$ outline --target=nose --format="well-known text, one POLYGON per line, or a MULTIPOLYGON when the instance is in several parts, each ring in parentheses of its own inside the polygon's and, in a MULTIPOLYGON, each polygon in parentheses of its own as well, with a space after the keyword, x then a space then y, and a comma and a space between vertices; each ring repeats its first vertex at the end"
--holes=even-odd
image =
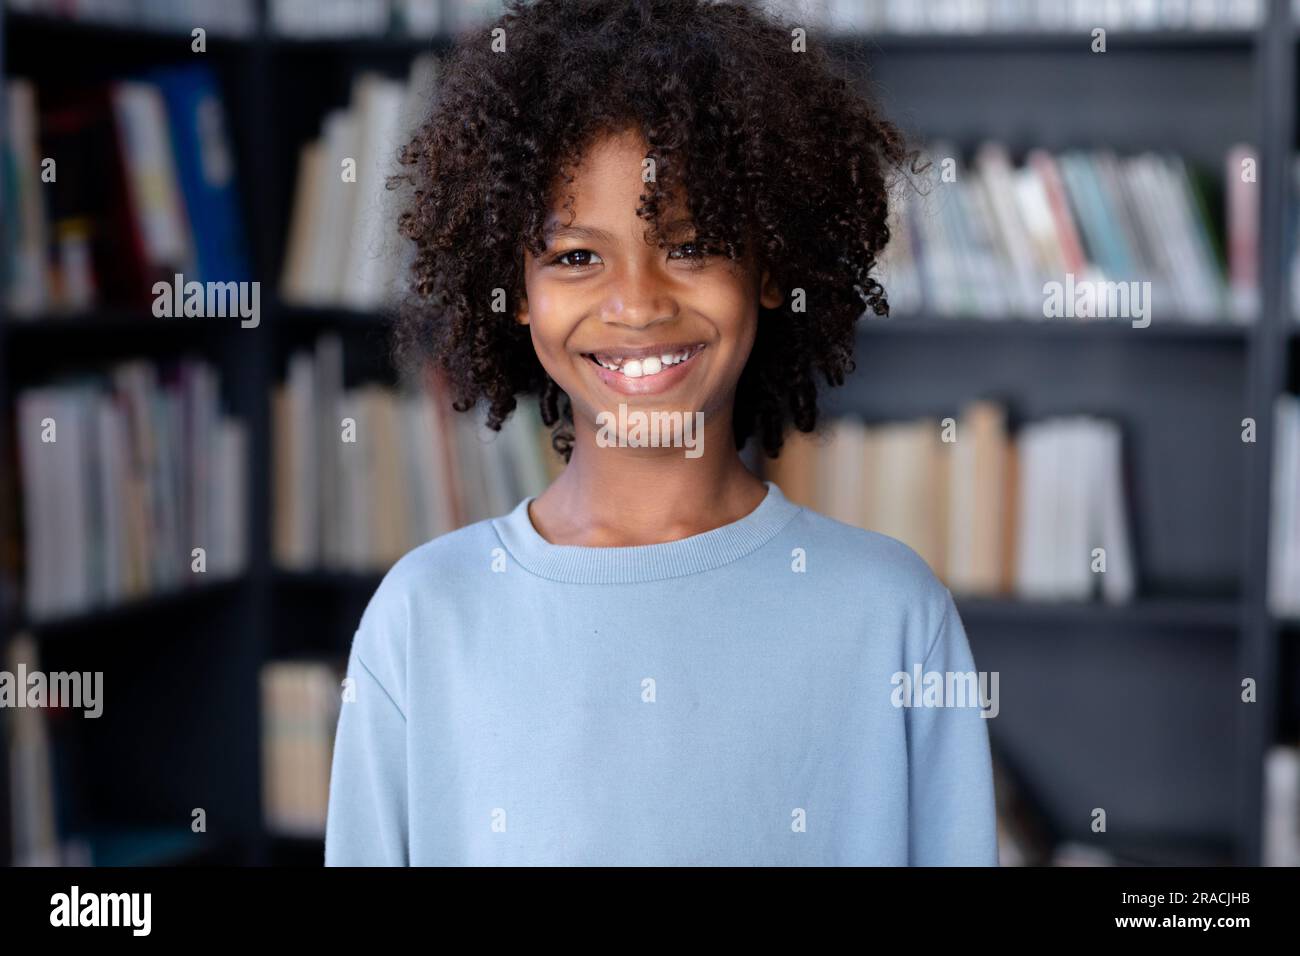
POLYGON ((678 315, 678 305, 660 276, 652 269, 641 267, 623 270, 614 280, 602 305, 600 317, 602 321, 634 329, 641 329, 672 320, 678 315))

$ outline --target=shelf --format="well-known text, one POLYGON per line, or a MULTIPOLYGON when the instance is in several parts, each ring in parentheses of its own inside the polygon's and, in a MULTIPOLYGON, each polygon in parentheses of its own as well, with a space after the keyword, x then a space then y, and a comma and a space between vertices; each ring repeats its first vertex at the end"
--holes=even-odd
POLYGON ((372 310, 358 309, 341 306, 310 306, 287 304, 279 304, 277 308, 278 325, 285 327, 309 327, 346 329, 356 331, 376 330, 387 331, 395 316, 393 310, 372 310))
POLYGON ((8 622, 7 630, 11 633, 22 630, 30 631, 39 637, 55 636, 93 628, 119 624, 139 616, 186 607, 191 604, 211 601, 228 594, 248 579, 243 574, 205 584, 175 589, 57 617, 29 619, 20 611, 16 620, 8 622))
MULTIPOLYGON (((153 45, 178 44, 183 52, 190 53, 191 27, 173 26, 87 16, 67 16, 55 14, 7 10, 0 6, 0 16, 4 18, 6 31, 37 31, 61 34, 61 38, 113 41, 120 43, 147 43, 153 45)), ((234 34, 208 27, 207 38, 209 45, 218 44, 223 47, 248 46, 256 37, 256 32, 234 34)))
POLYGON ((384 575, 383 571, 339 571, 321 570, 299 571, 279 569, 274 572, 274 579, 276 583, 287 587, 329 590, 340 590, 373 592, 378 586, 384 575))
POLYGON ((1239 602, 1229 599, 1161 598, 1142 598, 1128 604, 1108 604, 1098 601, 1027 601, 1010 598, 974 598, 954 594, 956 605, 964 623, 979 628, 988 625, 1106 625, 1110 626, 1234 630, 1242 626, 1244 608, 1239 602))
MULTIPOLYGON (((1015 50, 1061 52, 1073 49, 1090 54, 1091 26, 1074 29, 961 31, 825 33, 817 26, 810 27, 812 43, 820 38, 833 52, 866 53, 876 51, 986 51, 1002 53, 1015 50)), ((446 53, 460 34, 441 30, 433 35, 417 36, 398 34, 295 36, 266 33, 266 40, 274 47, 289 52, 410 55, 427 50, 446 53)), ((10 27, 138 42, 165 43, 190 38, 188 29, 118 20, 11 11, 5 14, 10 27)), ((1149 51, 1218 48, 1250 50, 1257 44, 1258 28, 1216 28, 1201 30, 1190 29, 1110 30, 1107 35, 1108 49, 1149 51)), ((209 39, 233 46, 250 46, 263 37, 256 29, 249 33, 209 32, 209 39)))
POLYGON ((46 346, 48 337, 71 332, 79 335, 100 333, 125 334, 140 332, 179 335, 190 333, 207 334, 230 331, 252 332, 258 327, 242 328, 240 316, 210 318, 202 317, 161 318, 151 315, 146 307, 108 307, 87 312, 63 314, 45 313, 30 317, 7 315, 3 327, 6 336, 20 342, 25 339, 35 340, 46 346))
MULTIPOLYGON (((932 52, 1046 52, 1059 53, 1074 50, 1091 56, 1091 28, 1081 27, 1075 30, 960 32, 882 32, 871 35, 838 34, 825 41, 832 51, 853 53, 925 51, 932 52)), ((1248 52, 1254 48, 1258 34, 1255 28, 1240 28, 1199 30, 1107 30, 1107 53, 1129 50, 1154 51, 1170 50, 1237 49, 1248 52)), ((815 31, 810 39, 815 43, 815 31)))
POLYGON ((275 36, 270 40, 273 50, 289 54, 310 54, 342 55, 361 58, 379 56, 389 56, 407 58, 426 52, 444 55, 450 52, 456 39, 445 32, 430 36, 383 35, 369 36, 339 36, 303 37, 275 36))
POLYGON ((875 336, 908 336, 931 335, 958 336, 1034 336, 1072 340, 1079 337, 1112 338, 1130 337, 1129 341, 1160 340, 1213 341, 1245 345, 1255 325, 1222 321, 1207 323, 1170 319, 1163 322, 1154 321, 1147 328, 1134 328, 1129 320, 1034 319, 1012 318, 941 318, 925 315, 910 315, 890 318, 864 317, 857 323, 861 334, 875 336))

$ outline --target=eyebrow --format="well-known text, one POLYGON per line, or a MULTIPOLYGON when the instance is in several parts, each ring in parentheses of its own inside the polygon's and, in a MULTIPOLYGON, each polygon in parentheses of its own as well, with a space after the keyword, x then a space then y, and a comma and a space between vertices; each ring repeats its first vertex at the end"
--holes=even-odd
POLYGON ((555 224, 545 229, 545 237, 548 241, 557 238, 572 238, 594 240, 611 241, 613 237, 607 232, 597 228, 578 225, 567 225, 555 224))
MULTIPOLYGON (((555 221, 544 230, 544 239, 548 243, 556 239, 576 239, 592 241, 615 242, 612 234, 602 229, 576 224, 566 225, 555 221)), ((695 233, 696 229, 694 221, 690 219, 678 219, 664 225, 661 232, 669 241, 685 232, 695 233)))

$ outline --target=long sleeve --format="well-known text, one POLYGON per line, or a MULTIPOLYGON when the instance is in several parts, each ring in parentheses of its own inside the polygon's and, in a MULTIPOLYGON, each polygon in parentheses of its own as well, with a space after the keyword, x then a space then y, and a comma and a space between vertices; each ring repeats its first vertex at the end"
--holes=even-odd
POLYGON ((349 658, 348 675, 353 679, 354 699, 345 698, 340 707, 331 771, 325 845, 325 866, 400 866, 409 864, 406 747, 407 732, 406 719, 399 706, 353 647, 349 658))
MULTIPOLYGON (((991 754, 987 724, 991 717, 982 716, 981 689, 968 640, 950 592, 945 589, 945 605, 937 634, 922 667, 923 674, 941 674, 945 686, 964 687, 967 695, 945 699, 950 706, 913 707, 908 709, 909 804, 909 853, 911 866, 998 866, 998 856, 995 806, 991 754)), ((996 685, 991 679, 987 686, 993 705, 988 712, 996 715, 996 685)))

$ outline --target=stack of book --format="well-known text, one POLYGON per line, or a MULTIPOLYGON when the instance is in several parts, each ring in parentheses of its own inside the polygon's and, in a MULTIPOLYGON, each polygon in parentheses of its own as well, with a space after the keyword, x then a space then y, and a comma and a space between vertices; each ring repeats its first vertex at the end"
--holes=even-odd
POLYGON ((303 838, 322 838, 326 823, 333 742, 337 722, 342 699, 341 674, 331 662, 306 659, 273 661, 263 665, 260 676, 262 711, 262 761, 263 815, 266 828, 272 834, 303 838))
POLYGON ((10 312, 20 317, 89 309, 102 305, 149 307, 156 301, 155 283, 173 284, 178 273, 185 282, 246 282, 250 275, 237 191, 234 158, 217 80, 207 66, 199 64, 155 70, 138 79, 40 96, 31 81, 13 78, 6 83, 8 136, 3 139, 3 165, 13 172, 3 182, 8 236, 9 261, 1 264, 10 312))
POLYGON ((789 19, 840 33, 954 33, 1078 31, 1086 40, 1094 27, 1111 31, 1202 30, 1250 29, 1258 24, 1262 15, 1262 0, 1150 0, 1146 2, 1115 2, 1108 0, 933 0, 919 3, 914 0, 758 0, 763 6, 789 19))
POLYGON ((427 389, 394 389, 374 384, 343 388, 343 349, 337 335, 324 335, 312 351, 290 356, 286 381, 273 392, 274 552, 278 566, 290 570, 383 571, 412 548, 462 525, 508 512, 524 497, 541 493, 561 466, 535 402, 522 400, 499 434, 486 428, 479 413, 455 413, 444 385, 435 379, 427 389))
POLYGON ((6 0, 5 6, 15 12, 64 17, 87 23, 162 30, 172 30, 188 34, 199 26, 213 35, 249 36, 256 30, 256 10, 254 0, 6 0))
POLYGON ((1276 441, 1272 477, 1271 525, 1269 535, 1268 603, 1273 614, 1282 618, 1300 618, 1300 397, 1284 393, 1275 400, 1276 441))
POLYGON ((442 31, 453 33, 475 26, 498 15, 503 9, 502 0, 272 0, 269 10, 271 26, 276 35, 291 39, 334 37, 344 38, 357 37, 431 37, 442 31))
POLYGON ((1139 322, 1177 319, 1200 322, 1253 320, 1258 310, 1258 186, 1253 152, 1246 146, 1234 148, 1225 160, 1223 215, 1227 243, 1219 237, 1215 183, 1178 157, 1150 153, 1120 158, 1108 150, 1069 151, 1056 155, 1032 148, 1017 168, 1005 146, 986 142, 964 166, 956 150, 939 143, 927 155, 932 165, 914 181, 900 181, 891 210, 892 240, 880 259, 878 274, 895 312, 978 318, 1120 318, 1139 322))
POLYGON ((403 171, 398 161, 401 149, 431 109, 436 88, 437 60, 428 54, 415 58, 406 84, 366 72, 355 78, 350 106, 327 114, 321 137, 305 144, 300 151, 292 215, 280 285, 282 300, 295 305, 318 307, 339 306, 362 310, 373 309, 401 295, 401 279, 414 253, 413 244, 398 235, 400 191, 387 188, 389 178, 403 171))
POLYGON ((1013 438, 1008 435, 1006 410, 991 401, 970 403, 956 420, 925 419, 869 425, 853 418, 834 419, 820 435, 793 432, 768 474, 791 499, 846 523, 892 536, 913 548, 954 593, 981 596, 1015 596, 1038 600, 1086 600, 1098 589, 1107 602, 1125 602, 1133 597, 1135 578, 1126 511, 1119 430, 1115 423, 1089 416, 1065 416, 1029 423, 1013 438))
POLYGON ((184 360, 162 371, 142 359, 115 365, 106 376, 88 376, 19 392, 16 405, 24 528, 25 606, 32 620, 71 614, 162 591, 196 585, 242 572, 247 558, 248 451, 245 425, 221 414, 217 371, 203 361, 184 360))

